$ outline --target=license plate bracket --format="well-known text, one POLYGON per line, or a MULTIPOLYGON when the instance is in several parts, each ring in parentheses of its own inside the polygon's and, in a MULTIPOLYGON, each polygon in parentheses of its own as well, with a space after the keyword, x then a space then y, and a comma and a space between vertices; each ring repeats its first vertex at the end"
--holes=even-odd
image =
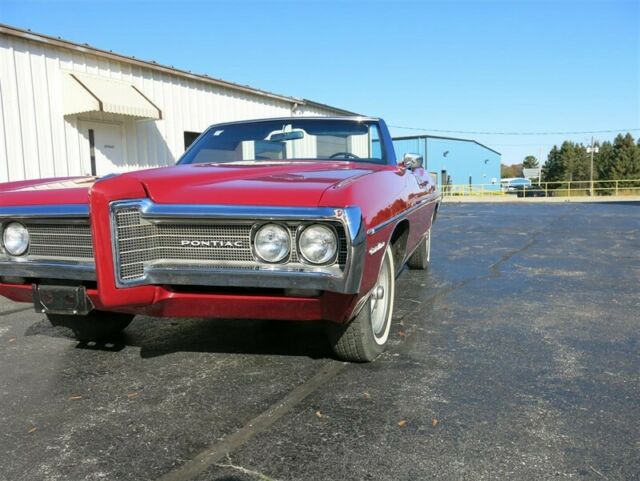
POLYGON ((86 288, 82 286, 46 285, 33 284, 32 286, 34 307, 36 312, 52 314, 81 315, 86 315, 93 309, 93 305, 86 292, 86 288))

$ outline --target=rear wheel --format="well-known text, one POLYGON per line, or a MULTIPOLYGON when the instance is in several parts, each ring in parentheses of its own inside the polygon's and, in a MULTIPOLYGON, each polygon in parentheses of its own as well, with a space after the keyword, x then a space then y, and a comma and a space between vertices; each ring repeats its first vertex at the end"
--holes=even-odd
POLYGON ((47 318, 53 326, 61 326, 69 328, 72 330, 76 339, 83 342, 104 340, 114 336, 122 331, 132 322, 134 315, 128 314, 104 311, 93 311, 86 315, 73 315, 47 314, 47 318))
POLYGON ((408 265, 410 269, 427 270, 429 265, 430 259, 430 233, 431 229, 429 229, 417 248, 411 256, 408 261, 408 265))
POLYGON ((365 304, 358 314, 348 324, 331 326, 330 331, 330 340, 334 351, 337 356, 345 361, 362 362, 368 362, 372 361, 385 350, 389 335, 393 310, 395 287, 395 269, 391 248, 387 246, 380 273, 375 286, 365 304))

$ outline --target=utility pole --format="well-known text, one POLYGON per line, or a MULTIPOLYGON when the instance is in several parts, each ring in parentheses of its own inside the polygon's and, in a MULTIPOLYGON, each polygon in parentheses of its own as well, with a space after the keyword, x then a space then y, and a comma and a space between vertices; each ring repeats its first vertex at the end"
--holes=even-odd
POLYGON ((542 173, 543 157, 543 148, 544 147, 540 146, 539 160, 538 165, 539 172, 538 173, 538 185, 540 188, 541 182, 542 173))
POLYGON ((594 195, 594 153, 599 153, 599 148, 594 146, 594 139, 592 135, 591 142, 591 146, 587 148, 587 153, 590 153, 591 157, 590 158, 590 196, 593 197, 594 195))

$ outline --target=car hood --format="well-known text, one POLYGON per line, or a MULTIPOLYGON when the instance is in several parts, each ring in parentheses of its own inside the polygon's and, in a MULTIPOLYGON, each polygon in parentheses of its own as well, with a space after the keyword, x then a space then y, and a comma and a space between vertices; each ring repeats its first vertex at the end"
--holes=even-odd
POLYGON ((54 178, 11 182, 0 185, 0 206, 30 205, 61 204, 86 204, 88 201, 88 191, 93 185, 96 179, 95 177, 69 177, 67 178, 54 178))
POLYGON ((144 186, 150 198, 157 203, 259 205, 280 206, 317 206, 324 192, 329 188, 334 187, 380 168, 374 165, 366 165, 349 162, 316 162, 302 161, 261 165, 215 164, 197 164, 147 170, 124 174, 137 180, 144 186))

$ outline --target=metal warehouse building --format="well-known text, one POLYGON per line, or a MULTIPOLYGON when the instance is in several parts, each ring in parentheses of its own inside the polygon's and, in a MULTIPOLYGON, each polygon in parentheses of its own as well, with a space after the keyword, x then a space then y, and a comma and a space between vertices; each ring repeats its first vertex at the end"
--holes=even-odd
POLYGON ((400 159, 404 153, 418 153, 424 157, 425 168, 436 175, 440 185, 473 185, 481 184, 487 188, 500 189, 500 174, 501 154, 494 150, 474 140, 426 135, 419 136, 397 137, 393 139, 395 151, 400 159))
POLYGON ((217 122, 256 118, 313 115, 351 115, 351 112, 306 100, 283 96, 137 59, 0 24, 0 182, 60 176, 95 175, 173 164, 193 139, 209 125, 217 122))

